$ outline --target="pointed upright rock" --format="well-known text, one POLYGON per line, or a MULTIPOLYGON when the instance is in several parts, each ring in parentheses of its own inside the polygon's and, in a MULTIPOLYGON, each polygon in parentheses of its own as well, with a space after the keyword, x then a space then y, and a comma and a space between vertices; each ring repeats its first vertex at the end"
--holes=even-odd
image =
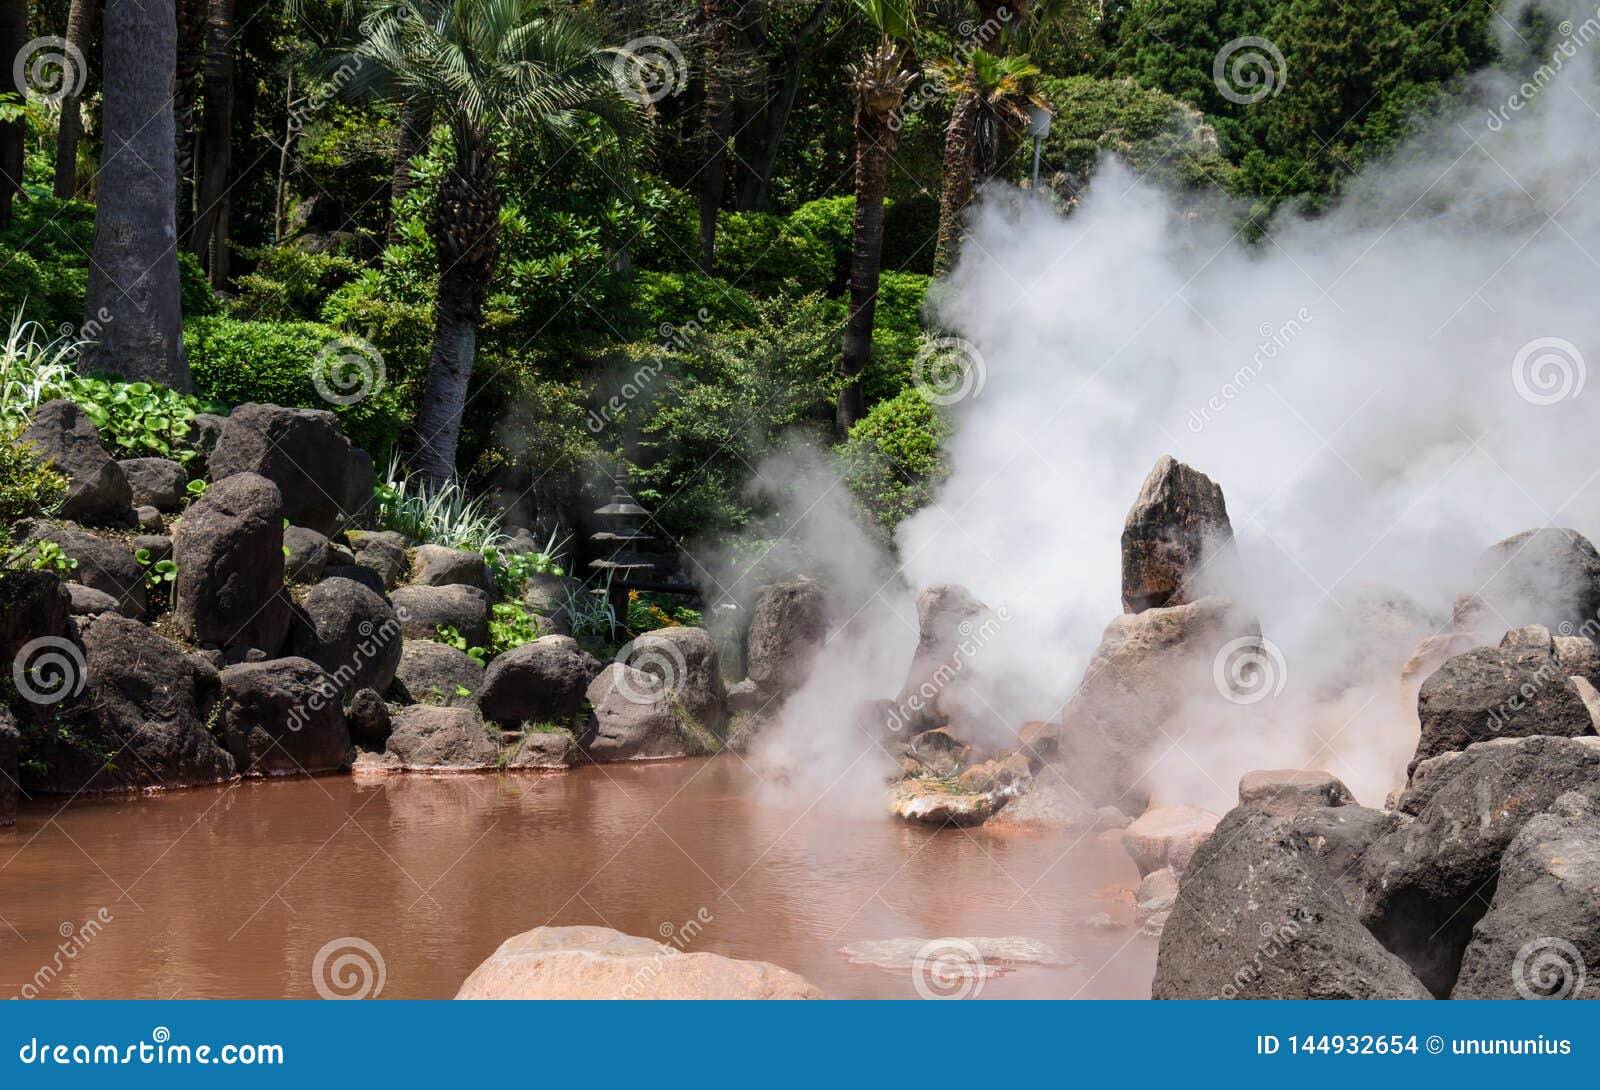
POLYGON ((1128 515, 1122 537, 1122 602, 1127 613, 1139 613, 1149 608, 1183 605, 1204 595, 1190 584, 1215 552, 1232 546, 1233 536, 1221 488, 1204 474, 1163 454, 1149 473, 1128 515))

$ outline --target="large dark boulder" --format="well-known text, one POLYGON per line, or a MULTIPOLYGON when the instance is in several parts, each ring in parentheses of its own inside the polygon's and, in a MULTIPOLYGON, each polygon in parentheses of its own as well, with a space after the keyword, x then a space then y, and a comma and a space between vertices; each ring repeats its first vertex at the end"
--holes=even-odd
MULTIPOLYGON (((1094 805, 1113 804, 1136 814, 1145 801, 1142 780, 1154 759, 1191 731, 1225 730, 1233 743, 1255 723, 1249 716, 1257 699, 1267 699, 1284 680, 1270 654, 1262 650, 1257 621, 1222 597, 1209 597, 1181 605, 1119 615, 1108 624, 1078 688, 1061 711, 1058 727, 1033 730, 1024 741, 1028 754, 1057 760, 1094 805), (1251 664, 1255 673, 1235 671, 1228 665, 1236 660, 1251 664)), ((1198 735, 1187 743, 1192 746, 1208 744, 1198 735)))
POLYGON ((1600 973, 1600 810, 1593 798, 1572 791, 1557 798, 1550 809, 1528 820, 1501 857, 1499 878, 1490 908, 1474 928, 1451 999, 1571 998, 1600 1000, 1600 986, 1585 979, 1590 968, 1600 973))
POLYGON ((294 525, 305 526, 331 536, 351 526, 360 524, 372 501, 374 477, 370 458, 349 443, 332 412, 249 403, 234 408, 209 458, 210 478, 217 483, 240 473, 256 474, 273 482, 282 494, 283 514, 294 525))
POLYGON ((177 565, 173 613, 181 631, 197 643, 227 648, 254 648, 270 656, 280 650, 290 622, 290 602, 284 591, 283 520, 281 497, 274 483, 253 473, 240 473, 212 486, 187 510, 174 535, 174 558, 177 565))
POLYGON ((595 723, 581 744, 589 758, 598 762, 683 757, 699 751, 686 740, 675 719, 665 684, 656 676, 614 661, 604 669, 587 688, 587 698, 594 710, 595 723))
POLYGON ((356 692, 346 707, 346 721, 353 742, 371 752, 382 752, 392 729, 392 721, 388 706, 378 692, 372 689, 361 689, 356 692))
POLYGON ((478 552, 430 544, 417 547, 412 554, 413 568, 411 581, 416 584, 430 586, 465 585, 479 588, 492 595, 498 591, 484 556, 478 552))
POLYGON ((83 637, 86 686, 82 699, 61 709, 63 730, 42 732, 37 741, 37 753, 45 769, 35 786, 52 794, 195 785, 230 779, 235 773, 234 761, 207 729, 217 696, 218 677, 214 668, 138 622, 115 614, 104 614, 88 626, 83 637))
POLYGON ((474 709, 413 705, 402 710, 394 719, 386 750, 404 769, 434 771, 466 771, 491 769, 497 766, 500 750, 474 709))
POLYGON ((1129 614, 1152 608, 1181 605, 1204 596, 1195 579, 1220 551, 1232 547, 1233 534, 1220 487, 1204 474, 1163 454, 1151 470, 1127 516, 1122 536, 1122 603, 1129 614))
POLYGON ((1508 632, 1499 647, 1478 647, 1448 659, 1423 682, 1417 699, 1421 733, 1411 768, 1432 757, 1492 739, 1546 735, 1571 737, 1594 734, 1594 719, 1579 685, 1569 678, 1548 631, 1539 625, 1508 632))
POLYGON ((188 481, 187 471, 177 462, 167 458, 127 458, 118 463, 124 474, 131 490, 133 507, 151 506, 162 512, 173 512, 181 509, 185 498, 188 481))
POLYGON ((35 640, 65 638, 69 633, 70 593, 54 574, 42 571, 7 571, 0 574, 0 664, 13 664, 24 646, 35 640))
POLYGON ((1427 999, 1428 992, 1400 959, 1383 948, 1363 927, 1320 860, 1288 822, 1251 806, 1232 810, 1194 854, 1162 932, 1152 994, 1155 999, 1427 999))
POLYGON ((284 564, 286 581, 293 583, 315 583, 322 578, 330 557, 330 541, 326 536, 312 529, 291 525, 284 530, 284 564))
POLYGON ((457 585, 433 587, 411 585, 396 588, 390 596, 406 639, 433 639, 441 627, 454 628, 467 642, 468 646, 482 646, 488 642, 488 627, 490 604, 487 594, 480 588, 457 585))
POLYGON ((395 674, 394 695, 400 703, 476 708, 484 685, 485 668, 460 649, 431 640, 403 640, 400 660, 395 674))
POLYGON ((123 470, 101 446, 96 428, 79 406, 67 399, 48 401, 36 408, 20 439, 50 461, 52 468, 67 478, 68 488, 60 513, 62 517, 92 525, 125 525, 132 522, 132 493, 123 470))
POLYGON ((351 741, 336 682, 320 667, 306 658, 290 657, 227 667, 221 674, 222 693, 218 725, 241 773, 255 777, 336 771, 346 766, 351 754, 351 741))
POLYGON ((763 589, 754 607, 747 636, 746 674, 767 698, 784 696, 799 688, 809 675, 812 666, 828 635, 827 607, 822 588, 810 579, 769 585, 763 589))
POLYGON ((669 698, 680 702, 683 710, 705 729, 719 736, 723 735, 728 721, 727 692, 721 672, 719 653, 715 641, 704 628, 677 626, 650 631, 634 640, 618 658, 635 668, 653 674, 664 682, 669 692, 669 698))
POLYGON ((1377 840, 1392 830, 1399 822, 1396 816, 1385 811, 1349 804, 1301 809, 1292 816, 1293 829, 1306 843, 1351 906, 1358 909, 1364 892, 1363 867, 1368 851, 1377 840))
POLYGON ((490 661, 483 677, 478 703, 485 717, 507 727, 522 723, 569 724, 582 705, 586 691, 601 669, 595 657, 582 651, 571 637, 547 636, 502 653, 490 661))
POLYGON ((119 540, 94 534, 74 526, 36 519, 25 527, 27 541, 51 541, 77 563, 69 575, 70 580, 105 593, 115 600, 118 612, 135 619, 143 617, 147 606, 145 570, 128 547, 119 540))
POLYGON ((1591 798, 1600 797, 1600 739, 1535 736, 1482 742, 1432 759, 1416 767, 1410 786, 1396 802, 1397 811, 1410 817, 1372 845, 1365 857, 1362 920, 1386 947, 1407 961, 1435 996, 1449 995, 1473 929, 1493 895, 1502 853, 1524 825, 1566 791, 1578 791, 1591 798))
POLYGON ((1489 638, 1509 626, 1542 625, 1554 633, 1600 639, 1600 554, 1588 539, 1573 529, 1552 527, 1525 531, 1490 546, 1478 560, 1471 578, 1476 591, 1456 602, 1455 628, 1489 638))
POLYGON ((190 423, 190 429, 186 439, 193 455, 187 466, 194 479, 210 479, 209 458, 220 438, 227 421, 225 416, 200 412, 190 423))
POLYGON ((408 546, 404 536, 392 531, 349 531, 346 536, 350 542, 354 557, 357 563, 374 571, 381 580, 385 589, 393 589, 405 577, 410 565, 408 546))
POLYGON ((328 578, 311 589, 296 607, 289 637, 289 653, 317 662, 333 679, 345 704, 361 689, 384 691, 392 682, 402 654, 402 637, 399 620, 388 602, 368 588, 348 579, 328 578))

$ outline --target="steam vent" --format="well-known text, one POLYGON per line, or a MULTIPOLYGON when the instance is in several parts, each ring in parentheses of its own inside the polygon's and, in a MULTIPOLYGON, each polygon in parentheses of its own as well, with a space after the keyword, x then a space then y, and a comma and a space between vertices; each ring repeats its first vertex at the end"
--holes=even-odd
POLYGON ((1122 602, 1126 612, 1136 614, 1148 609, 1188 604, 1204 594, 1190 585, 1218 551, 1232 548, 1233 535, 1221 488, 1206 475, 1164 454, 1151 469, 1127 517, 1121 540, 1122 566, 1122 602))

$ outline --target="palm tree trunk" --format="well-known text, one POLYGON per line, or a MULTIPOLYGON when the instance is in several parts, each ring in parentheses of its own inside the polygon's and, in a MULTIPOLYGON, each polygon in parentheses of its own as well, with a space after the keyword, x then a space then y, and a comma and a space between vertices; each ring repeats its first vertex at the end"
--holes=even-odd
POLYGON ((414 99, 403 105, 397 133, 395 157, 391 185, 391 213, 387 239, 391 244, 398 243, 398 206, 414 185, 413 164, 417 156, 426 150, 432 130, 432 110, 426 102, 414 99))
MULTIPOLYGON (((77 191, 77 154, 81 125, 80 101, 86 73, 73 73, 65 83, 56 143, 54 197, 65 200, 74 197, 77 191)), ((97 14, 97 0, 71 0, 66 35, 68 43, 87 65, 92 24, 97 14)))
POLYGON ((213 287, 226 284, 229 262, 226 207, 229 199, 234 103, 235 0, 210 0, 206 32, 202 149, 203 163, 198 184, 198 204, 190 248, 200 257, 213 287))
POLYGON ((174 85, 174 102, 178 191, 178 227, 188 238, 193 229, 196 196, 195 114, 205 42, 209 0, 176 0, 176 14, 178 29, 178 53, 174 85))
POLYGON ((972 198, 975 163, 975 127, 978 111, 978 99, 973 93, 963 93, 957 97, 947 129, 941 179, 940 217, 933 268, 935 277, 945 275, 954 267, 959 252, 964 225, 965 211, 972 198))
POLYGON ((100 338, 91 350, 90 369, 156 382, 186 392, 192 387, 184 351, 175 222, 176 188, 175 138, 172 93, 176 59, 175 0, 105 0, 103 20, 104 150, 100 172, 86 311, 101 328, 100 338))
POLYGON ((722 0, 701 0, 701 11, 705 29, 705 162, 700 175, 699 200, 699 259, 702 270, 709 275, 713 270, 716 221, 726 183, 727 150, 732 130, 733 113, 731 91, 726 71, 727 54, 729 45, 729 28, 722 0))
MULTIPOLYGON (((0 125, 0 228, 10 224, 12 200, 21 193, 25 160, 25 127, 22 120, 0 125)), ((23 57, 28 41, 26 0, 0 0, 0 58, 10 59, 23 57)), ((11 67, 0 67, 4 77, 0 82, 0 91, 26 96, 26 87, 13 84, 11 67)))
POLYGON ((883 239, 883 215, 887 162, 893 136, 889 123, 892 109, 880 111, 861 103, 856 110, 857 149, 853 243, 850 276, 850 308, 843 336, 841 364, 844 383, 838 399, 836 423, 840 438, 866 413, 860 377, 870 359, 883 239))
POLYGON ((457 160, 441 184, 430 230, 436 246, 440 268, 435 313, 436 326, 426 382, 417 417, 418 447, 412 464, 425 480, 436 487, 453 476, 460 429, 473 363, 478 325, 497 250, 500 202, 496 188, 495 148, 483 133, 456 133, 457 160))

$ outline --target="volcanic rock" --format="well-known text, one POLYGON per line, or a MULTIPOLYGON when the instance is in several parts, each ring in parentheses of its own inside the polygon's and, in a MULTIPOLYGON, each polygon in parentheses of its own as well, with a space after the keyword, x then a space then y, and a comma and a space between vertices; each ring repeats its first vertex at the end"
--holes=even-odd
POLYGON ((478 698, 483 688, 484 667, 458 648, 428 640, 405 640, 402 645, 401 658, 395 674, 396 694, 400 702, 455 707, 477 707, 478 698))
POLYGON ((1143 876, 1168 865, 1180 876, 1184 873, 1196 851, 1212 833, 1218 823, 1217 816, 1207 811, 1187 806, 1153 808, 1122 830, 1122 845, 1143 876))
POLYGON ((487 594, 480 588, 457 585, 433 587, 411 585, 397 588, 390 593, 390 600, 400 621, 405 639, 432 639, 438 636, 440 628, 453 628, 471 646, 482 646, 488 643, 488 627, 490 604, 487 594))
POLYGON ((698 751, 683 735, 675 718, 665 685, 657 676, 613 661, 587 686, 586 697, 594 710, 595 720, 593 728, 582 742, 585 753, 596 762, 682 757, 698 751))
POLYGON ((497 766, 500 750, 474 709, 413 705, 402 710, 394 719, 385 750, 398 758, 402 767, 409 770, 436 771, 469 771, 491 769, 497 766))
POLYGON ((1196 578, 1218 553, 1232 547, 1233 535, 1221 489, 1204 474, 1164 454, 1150 471, 1126 519, 1122 537, 1122 602, 1127 613, 1139 613, 1147 609, 1181 605, 1198 600, 1204 594, 1197 589, 1196 578))
POLYGON ((388 602, 368 588, 348 579, 330 578, 315 585, 295 609, 289 640, 289 653, 309 659, 323 668, 331 677, 346 703, 361 689, 385 690, 392 683, 402 655, 402 640, 399 620, 388 602))
POLYGON ((499 654, 489 664, 483 676, 477 702, 485 717, 507 727, 520 723, 570 724, 582 705, 586 692, 600 671, 598 660, 585 652, 569 637, 547 636, 499 654))
POLYGON ((722 676, 717 645, 706 629, 697 627, 675 626, 654 630, 638 637, 626 649, 625 661, 631 666, 659 677, 665 684, 671 697, 681 702, 683 709, 704 729, 718 736, 725 734, 728 718, 727 693, 722 676))
POLYGON ((1595 639, 1600 633, 1600 552, 1581 534, 1569 528, 1541 528, 1518 533, 1488 548, 1478 561, 1472 576, 1475 591, 1456 603, 1455 628, 1487 638, 1509 625, 1540 624, 1557 634, 1595 639))
POLYGON ((765 586, 755 604, 747 637, 746 674, 768 698, 786 696, 803 684, 828 635, 826 602, 821 587, 810 579, 765 586))
POLYGON ((256 474, 274 483, 282 496, 283 515, 292 523, 331 536, 352 525, 358 525, 372 502, 374 477, 370 457, 349 443, 332 412, 249 403, 234 407, 208 460, 211 479, 218 484, 240 473, 256 474))
POLYGON ((181 631, 195 642, 229 648, 255 648, 269 655, 280 650, 290 622, 290 604, 284 589, 282 498, 273 482, 251 473, 241 473, 215 484, 187 510, 173 538, 177 569, 173 613, 181 631))
POLYGON ((222 696, 218 721, 221 733, 241 773, 248 776, 311 774, 340 770, 351 760, 351 740, 336 683, 319 665, 306 658, 292 657, 231 666, 221 672, 222 696))
POLYGON ((59 513, 62 518, 93 525, 127 525, 131 520, 132 494, 124 471, 101 446, 96 428, 80 407, 69 399, 46 401, 33 410, 27 427, 21 432, 20 441, 32 447, 39 456, 48 460, 51 468, 67 479, 68 488, 59 513))
POLYGON ((1240 806, 1250 806, 1278 816, 1288 817, 1308 808, 1319 807, 1337 807, 1355 803, 1354 797, 1343 783, 1329 772, 1318 770, 1258 770, 1245 773, 1241 778, 1238 793, 1240 806))
POLYGON ((175 512, 183 507, 189 475, 182 465, 173 460, 153 457, 125 459, 118 463, 129 485, 132 505, 136 507, 149 506, 160 512, 175 512))

